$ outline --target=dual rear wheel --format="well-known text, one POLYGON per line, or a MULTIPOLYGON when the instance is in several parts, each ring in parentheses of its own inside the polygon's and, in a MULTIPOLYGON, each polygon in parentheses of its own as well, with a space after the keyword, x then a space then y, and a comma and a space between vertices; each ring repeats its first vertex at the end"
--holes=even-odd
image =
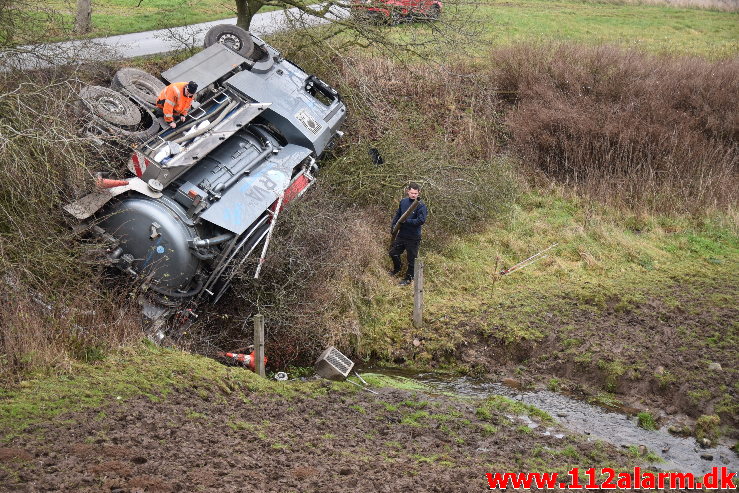
MULTIPOLYGON (((161 128, 158 120, 153 114, 158 96, 165 86, 161 80, 145 71, 134 68, 122 68, 116 72, 111 82, 111 89, 100 86, 85 86, 80 90, 76 113, 87 120, 90 126, 105 133, 134 140, 146 140, 156 134, 161 128)), ((236 25, 216 25, 207 32, 204 44, 206 48, 218 42, 246 58, 255 54, 255 44, 249 32, 236 25)))
POLYGON ((86 120, 86 124, 90 127, 113 136, 134 140, 146 140, 156 134, 159 129, 159 123, 152 113, 147 109, 137 104, 126 95, 113 89, 100 86, 85 86, 78 93, 79 98, 76 108, 78 116, 86 120))

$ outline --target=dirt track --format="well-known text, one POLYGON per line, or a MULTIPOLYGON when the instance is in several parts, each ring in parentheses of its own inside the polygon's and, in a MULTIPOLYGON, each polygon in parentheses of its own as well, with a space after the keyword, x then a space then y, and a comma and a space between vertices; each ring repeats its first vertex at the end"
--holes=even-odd
POLYGON ((396 492, 405 491, 464 492, 488 490, 484 473, 507 470, 558 470, 563 473, 575 463, 582 466, 625 465, 634 460, 611 447, 579 437, 555 438, 530 429, 498 412, 481 413, 474 402, 384 388, 376 395, 326 386, 307 394, 287 396, 273 393, 190 388, 157 398, 140 397, 130 400, 115 400, 101 408, 62 416, 51 423, 31 428, 0 449, 0 491, 91 491, 136 492, 205 491, 316 492, 339 491, 396 492))

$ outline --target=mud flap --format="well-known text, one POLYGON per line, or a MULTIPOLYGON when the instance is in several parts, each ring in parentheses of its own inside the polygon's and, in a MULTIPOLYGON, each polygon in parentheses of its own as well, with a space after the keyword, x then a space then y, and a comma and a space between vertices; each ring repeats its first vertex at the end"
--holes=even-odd
POLYGON ((78 200, 63 207, 64 210, 74 217, 80 220, 89 218, 109 201, 116 196, 132 190, 153 198, 160 198, 163 193, 153 191, 144 181, 139 178, 131 178, 126 185, 100 190, 87 195, 78 200))

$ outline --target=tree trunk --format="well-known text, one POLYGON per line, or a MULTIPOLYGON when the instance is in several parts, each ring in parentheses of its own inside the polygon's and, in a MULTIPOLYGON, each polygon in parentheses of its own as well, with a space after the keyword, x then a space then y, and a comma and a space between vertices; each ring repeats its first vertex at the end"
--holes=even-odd
POLYGON ((252 16, 250 15, 247 0, 236 0, 237 14, 237 20, 236 25, 248 31, 250 25, 252 16))
POLYGON ((254 15, 265 5, 260 0, 235 0, 237 11, 237 20, 236 25, 248 31, 254 15))
POLYGON ((75 33, 82 34, 89 32, 91 27, 92 0, 77 0, 77 11, 75 23, 75 33))

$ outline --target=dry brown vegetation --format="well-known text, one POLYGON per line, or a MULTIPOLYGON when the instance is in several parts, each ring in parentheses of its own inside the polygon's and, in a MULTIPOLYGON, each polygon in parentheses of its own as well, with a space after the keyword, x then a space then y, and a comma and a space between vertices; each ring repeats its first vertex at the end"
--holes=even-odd
MULTIPOLYGON (((250 266, 225 300, 209 309, 191 335, 196 346, 206 351, 233 350, 250 342, 250 324, 244 322, 258 310, 267 317, 270 360, 277 365, 309 361, 325 344, 354 345, 361 336, 360 323, 385 265, 386 233, 392 211, 407 180, 419 181, 431 213, 424 248, 433 248, 453 236, 484 226, 486 220, 512 203, 521 176, 570 184, 574 190, 633 210, 702 213, 708 209, 730 210, 736 206, 737 161, 739 61, 660 57, 605 47, 591 48, 566 45, 519 45, 493 51, 484 64, 406 65, 380 58, 327 58, 307 50, 295 60, 338 85, 351 109, 346 138, 324 163, 319 184, 282 216, 260 281, 252 281, 250 266), (385 161, 373 164, 367 152, 377 147, 385 161)), ((75 94, 68 82, 32 81, 7 85, 0 102, 0 272, 11 273, 21 291, 5 289, 0 348, 7 374, 31 369, 30 360, 54 364, 89 355, 138 333, 136 322, 117 307, 122 304, 102 294, 103 269, 88 254, 96 246, 87 245, 64 224, 60 206, 79 192, 88 175, 114 163, 80 134, 65 112, 75 94), (35 292, 55 305, 49 311, 31 299, 35 292), (57 97, 47 98, 49 86, 57 97), (95 307, 95 315, 82 315, 95 307)))
POLYGON ((15 279, 7 276, 1 280, 0 309, 0 382, 11 382, 33 372, 64 371, 70 368, 73 361, 93 362, 102 359, 109 349, 140 339, 141 324, 124 296, 116 297, 103 290, 94 290, 92 286, 78 283, 70 287, 69 291, 59 293, 52 305, 48 300, 55 293, 32 291, 15 279))
POLYGON ((63 368, 73 359, 87 359, 139 332, 137 321, 118 307, 127 305, 123 296, 117 299, 101 286, 104 274, 98 257, 94 255, 96 245, 87 243, 68 226, 61 205, 73 200, 89 183, 88 163, 96 165, 103 147, 90 145, 90 139, 78 132, 79 127, 67 111, 76 95, 75 84, 67 77, 58 78, 16 73, 3 80, 0 101, 0 274, 0 379, 12 378, 37 368, 63 368))
POLYGON ((359 315, 383 267, 384 258, 376 254, 384 249, 383 236, 376 233, 384 227, 374 221, 377 216, 370 214, 321 188, 313 188, 303 201, 293 204, 281 214, 270 249, 259 279, 253 279, 256 262, 247 263, 227 296, 218 306, 208 307, 199 329, 192 337, 197 349, 211 355, 214 351, 232 350, 246 346, 251 342, 252 324, 248 318, 255 313, 264 314, 267 332, 267 353, 274 368, 298 362, 308 362, 326 346, 332 344, 342 347, 351 347, 361 335, 358 323, 359 315))
POLYGON ((658 57, 606 47, 587 48, 566 45, 553 47, 527 46, 497 51, 492 57, 492 78, 499 89, 515 97, 515 105, 506 118, 513 146, 526 165, 539 169, 552 178, 575 185, 591 196, 645 210, 685 213, 715 208, 725 210, 736 205, 739 180, 739 121, 736 110, 739 105, 736 81, 739 77, 739 59, 710 62, 701 59, 658 57))
POLYGON ((652 5, 663 5, 675 7, 697 8, 732 12, 739 10, 739 0, 605 0, 611 3, 623 4, 652 5))
MULTIPOLYGON (((358 140, 372 142, 394 136, 399 144, 391 151, 404 158, 417 149, 426 157, 442 142, 445 152, 459 156, 459 160, 491 160, 503 153, 515 156, 524 169, 540 172, 547 178, 570 184, 586 194, 629 208, 661 212, 698 213, 713 208, 728 210, 737 204, 739 150, 737 146, 739 94, 735 81, 739 79, 739 58, 712 62, 697 58, 659 57, 612 47, 585 47, 573 45, 519 45, 492 51, 485 69, 475 70, 468 66, 421 67, 410 70, 400 65, 374 59, 363 61, 345 76, 351 86, 366 88, 368 104, 356 121, 358 140)), ((343 179, 356 184, 356 177, 343 179)), ((386 199, 376 193, 368 196, 386 199)))

